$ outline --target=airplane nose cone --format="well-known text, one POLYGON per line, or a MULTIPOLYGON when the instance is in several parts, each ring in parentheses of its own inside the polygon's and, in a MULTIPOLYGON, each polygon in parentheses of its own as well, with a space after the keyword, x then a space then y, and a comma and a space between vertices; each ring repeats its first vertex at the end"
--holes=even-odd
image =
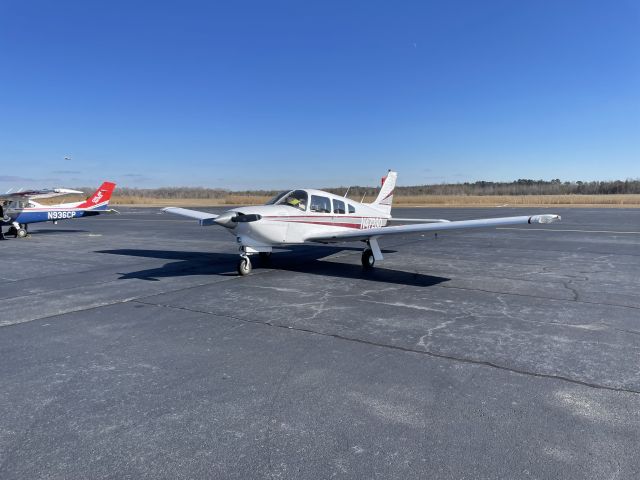
POLYGON ((238 212, 226 212, 214 219, 214 222, 224 227, 232 229, 236 227, 237 223, 233 221, 238 212))

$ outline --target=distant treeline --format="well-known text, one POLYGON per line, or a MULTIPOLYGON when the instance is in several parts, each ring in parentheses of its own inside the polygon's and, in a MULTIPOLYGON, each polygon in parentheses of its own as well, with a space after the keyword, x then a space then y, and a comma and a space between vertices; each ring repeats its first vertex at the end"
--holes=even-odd
MULTIPOLYGON (((497 182, 479 181, 471 183, 440 184, 396 187, 395 194, 399 196, 434 195, 481 195, 564 195, 568 194, 585 195, 629 194, 640 194, 640 180, 611 181, 573 182, 563 182, 557 178, 550 181, 540 180, 521 179, 511 182, 497 182)), ((224 199, 230 195, 239 196, 271 196, 279 192, 274 190, 253 190, 235 191, 219 188, 185 187, 157 188, 147 189, 123 187, 117 187, 116 195, 144 198, 167 199, 224 199)), ((349 196, 356 199, 365 196, 369 199, 377 194, 378 187, 371 187, 351 186, 349 190, 349 196)), ((347 187, 322 189, 342 196, 347 191, 347 187)), ((81 188, 88 194, 95 190, 92 188, 81 188)))

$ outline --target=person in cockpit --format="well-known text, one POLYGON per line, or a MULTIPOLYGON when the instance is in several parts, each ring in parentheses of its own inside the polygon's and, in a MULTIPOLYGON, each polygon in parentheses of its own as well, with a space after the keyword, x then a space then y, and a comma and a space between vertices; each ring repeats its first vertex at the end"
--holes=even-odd
POLYGON ((306 208, 306 192, 302 192, 294 191, 287 197, 284 203, 304 211, 306 208))

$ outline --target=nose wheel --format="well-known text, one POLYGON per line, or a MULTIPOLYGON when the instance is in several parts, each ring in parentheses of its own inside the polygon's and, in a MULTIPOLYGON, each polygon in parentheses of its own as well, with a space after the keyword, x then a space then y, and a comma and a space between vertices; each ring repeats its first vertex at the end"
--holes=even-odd
POLYGON ((7 234, 9 235, 13 235, 15 239, 16 238, 24 238, 28 236, 27 224, 20 224, 16 222, 12 224, 12 226, 8 229, 7 234))
POLYGON ((237 271, 239 275, 244 276, 248 275, 252 270, 252 264, 250 259, 248 255, 245 254, 241 255, 237 265, 237 271))

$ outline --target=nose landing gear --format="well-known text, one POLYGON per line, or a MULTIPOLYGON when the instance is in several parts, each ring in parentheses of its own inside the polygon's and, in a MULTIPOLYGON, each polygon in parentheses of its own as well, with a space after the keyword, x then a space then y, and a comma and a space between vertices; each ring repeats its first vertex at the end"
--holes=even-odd
POLYGON ((7 234, 12 235, 16 238, 24 238, 28 236, 28 228, 27 224, 21 224, 17 222, 13 222, 12 226, 8 229, 7 234))
POLYGON ((237 271, 239 275, 244 276, 248 275, 252 270, 252 264, 250 259, 248 255, 243 252, 240 256, 237 266, 237 271))
POLYGON ((253 266, 250 257, 251 255, 258 254, 260 259, 260 264, 263 266, 268 266, 269 264, 271 253, 271 246, 266 245, 264 246, 243 246, 240 247, 240 257, 237 266, 238 275, 245 276, 250 274, 253 266))

